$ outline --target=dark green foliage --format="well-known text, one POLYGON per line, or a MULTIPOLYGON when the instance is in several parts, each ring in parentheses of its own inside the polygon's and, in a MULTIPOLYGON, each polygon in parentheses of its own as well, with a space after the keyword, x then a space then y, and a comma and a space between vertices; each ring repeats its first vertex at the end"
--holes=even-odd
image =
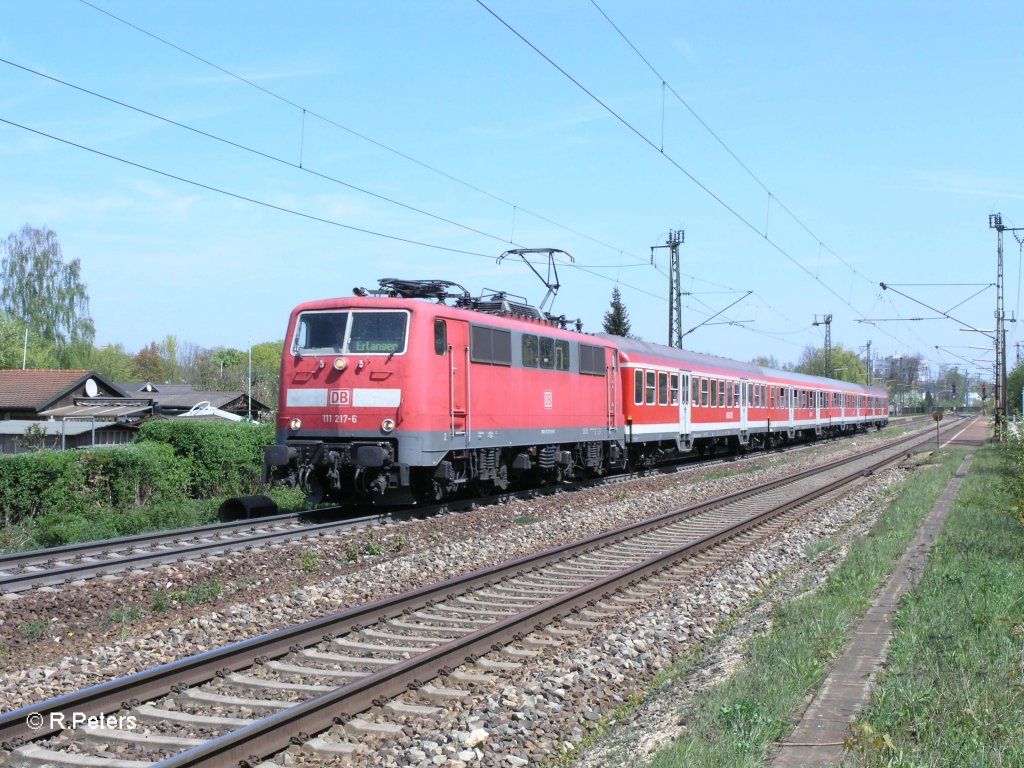
POLYGON ((259 425, 190 420, 149 421, 140 428, 138 440, 143 443, 167 444, 173 449, 175 457, 183 463, 187 476, 187 494, 195 498, 253 493, 259 489, 263 447, 274 442, 274 423, 259 425))
MULTIPOLYGON (((60 545, 215 522, 217 509, 224 496, 269 491, 259 486, 263 446, 274 440, 273 425, 231 424, 180 420, 152 422, 143 426, 136 444, 99 449, 58 452, 50 450, 0 456, 0 524, 6 536, 0 538, 1 549, 60 545)), ((270 492, 283 508, 299 508, 301 493, 276 489, 270 492)))
POLYGON ((624 337, 630 337, 631 325, 628 314, 628 311, 622 301, 620 292, 617 286, 613 288, 610 309, 605 313, 603 321, 603 329, 607 333, 624 337))

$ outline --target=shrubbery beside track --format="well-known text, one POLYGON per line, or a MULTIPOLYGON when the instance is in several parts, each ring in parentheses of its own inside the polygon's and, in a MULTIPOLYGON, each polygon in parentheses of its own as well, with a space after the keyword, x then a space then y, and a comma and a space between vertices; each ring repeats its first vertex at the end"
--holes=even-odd
POLYGON ((202 421, 166 420, 143 424, 135 442, 128 445, 64 451, 43 450, 0 457, 0 551, 35 546, 52 546, 89 539, 128 535, 145 530, 214 522, 220 497, 265 492, 260 483, 262 447, 274 441, 274 425, 202 421))

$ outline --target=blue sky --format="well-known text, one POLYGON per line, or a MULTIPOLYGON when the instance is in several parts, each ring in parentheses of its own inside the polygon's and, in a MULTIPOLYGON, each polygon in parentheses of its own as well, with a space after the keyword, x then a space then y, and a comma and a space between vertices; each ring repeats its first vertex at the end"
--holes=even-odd
MULTIPOLYGON (((494 258, 511 247, 555 247, 573 254, 578 268, 562 265, 555 309, 597 331, 617 283, 638 336, 667 341, 667 250, 649 250, 681 227, 685 330, 740 298, 721 318, 743 324, 705 324, 683 340, 688 348, 743 359, 765 354, 787 363, 824 339, 815 317, 832 314, 832 343, 858 350, 870 339, 874 356, 919 353, 933 363, 990 365, 989 340, 949 320, 884 321, 880 318, 935 317, 935 312, 878 285, 881 281, 976 328, 993 328, 996 237, 987 216, 1000 211, 1007 226, 1024 226, 1024 114, 1020 105, 1024 8, 1020 3, 882 2, 680 2, 456 0, 413 2, 132 2, 118 0, 2 0, 0 12, 0 154, 0 235, 30 224, 56 230, 66 257, 81 259, 99 344, 122 343, 132 352, 169 334, 200 346, 235 346, 281 338, 289 310, 302 300, 345 295, 382 277, 451 279, 471 290, 503 289, 539 302, 545 289, 523 265, 494 258), (30 69, 216 137, 219 141, 19 69, 30 69)), ((1020 246, 1006 233, 1006 312, 1020 313, 1020 246)), ((1011 323, 1008 336, 1012 361, 1019 330, 1011 323)))

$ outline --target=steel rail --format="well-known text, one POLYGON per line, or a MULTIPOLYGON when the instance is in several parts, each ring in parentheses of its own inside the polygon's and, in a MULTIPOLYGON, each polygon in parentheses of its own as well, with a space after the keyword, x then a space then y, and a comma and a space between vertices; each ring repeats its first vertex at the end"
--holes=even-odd
MULTIPOLYGON (((173 690, 211 680, 218 675, 248 667, 264 656, 282 655, 292 650, 332 639, 336 636, 479 587, 489 586, 512 576, 578 555, 697 514, 708 509, 755 495, 864 458, 864 454, 837 460, 821 466, 628 525, 581 540, 561 545, 400 594, 348 609, 344 611, 189 657, 0 715, 0 744, 11 750, 25 740, 38 739, 60 729, 49 725, 60 721, 59 714, 68 722, 73 712, 90 716, 113 712, 168 693, 173 690), (26 718, 29 714, 42 715, 43 728, 29 728, 26 718)), ((912 435, 877 449, 889 451, 914 440, 924 443, 933 438, 912 435)))
POLYGON ((214 766, 239 765, 254 768, 267 756, 284 749, 296 740, 304 741, 314 734, 343 723, 357 714, 411 689, 416 689, 434 677, 478 656, 499 648, 548 623, 577 611, 697 554, 767 523, 777 517, 902 458, 902 454, 892 455, 803 495, 753 515, 696 541, 659 554, 640 563, 571 591, 449 642, 442 644, 341 687, 264 718, 157 763, 158 768, 210 768, 214 766))
MULTIPOLYGON (((65 584, 78 580, 154 565, 178 562, 197 554, 201 556, 266 544, 276 540, 285 541, 338 531, 337 523, 342 523, 341 530, 371 525, 471 510, 482 505, 500 504, 512 499, 528 499, 599 484, 613 484, 651 473, 671 473, 685 470, 695 463, 705 467, 716 463, 715 459, 694 461, 692 456, 681 460, 662 464, 648 469, 593 479, 569 486, 553 486, 501 493, 494 496, 444 502, 432 505, 409 508, 386 508, 377 512, 330 523, 315 524, 299 529, 278 531, 254 544, 255 539, 229 539, 205 544, 185 543, 189 540, 259 529, 302 518, 327 515, 342 508, 336 506, 251 519, 138 534, 114 539, 85 542, 23 552, 0 555, 0 593, 26 591, 35 587, 65 584), (72 563, 56 568, 18 572, 11 571, 21 568, 33 568, 73 558, 88 558, 105 555, 110 558, 88 563, 72 563), (122 550, 167 545, 169 549, 125 555, 122 550)), ((808 443, 796 443, 792 447, 805 447, 808 443)), ((904 423, 916 421, 913 416, 904 423)))

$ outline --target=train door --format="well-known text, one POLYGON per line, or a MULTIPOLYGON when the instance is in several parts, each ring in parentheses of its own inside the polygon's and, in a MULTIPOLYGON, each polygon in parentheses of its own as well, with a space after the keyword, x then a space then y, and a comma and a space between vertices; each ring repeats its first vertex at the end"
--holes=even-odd
POLYGON ((461 447, 469 445, 471 424, 470 413, 471 406, 470 385, 470 344, 468 323, 448 320, 447 326, 449 385, 450 437, 455 445, 461 447))
POLYGON ((747 380, 741 380, 740 385, 740 400, 739 404, 740 420, 740 426, 741 434, 745 437, 748 427, 748 410, 751 393, 750 389, 752 384, 747 380))
POLYGON ((619 371, 618 350, 606 347, 605 351, 606 357, 605 366, 606 370, 607 428, 609 436, 616 435, 619 422, 619 410, 620 410, 618 389, 619 371))
POLYGON ((680 434, 683 438, 684 443, 688 443, 690 439, 690 415, 691 372, 686 371, 679 371, 679 391, 678 395, 679 403, 679 430, 680 434))

